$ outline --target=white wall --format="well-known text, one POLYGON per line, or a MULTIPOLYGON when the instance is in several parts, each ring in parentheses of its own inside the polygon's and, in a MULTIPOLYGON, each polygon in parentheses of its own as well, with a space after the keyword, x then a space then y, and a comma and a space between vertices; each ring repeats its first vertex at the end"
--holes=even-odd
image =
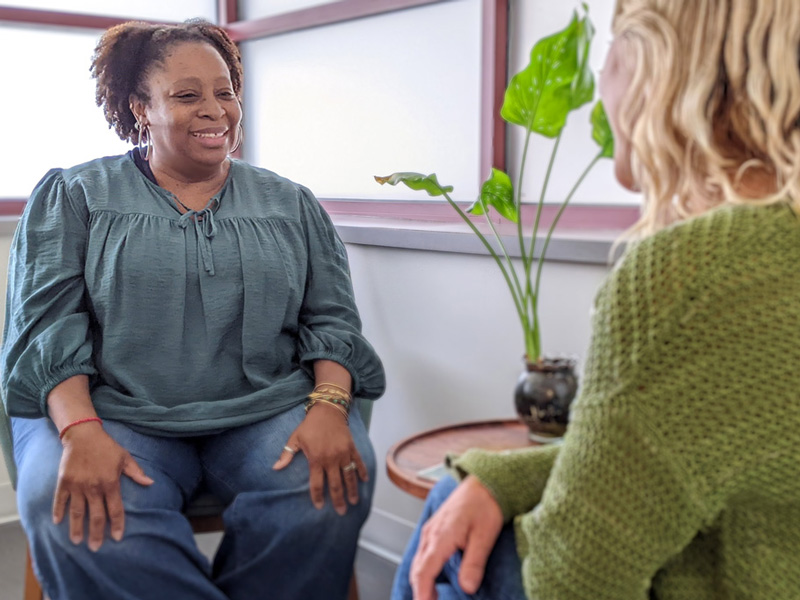
MULTIPOLYGON (((350 245, 348 249, 358 304, 363 318, 365 332, 382 357, 387 373, 387 393, 375 404, 370 433, 380 463, 373 513, 364 530, 363 539, 388 557, 400 554, 411 532, 411 523, 418 518, 422 503, 394 486, 385 475, 384 457, 392 444, 419 431, 452 423, 481 418, 514 418, 513 389, 522 368, 523 342, 514 308, 502 277, 490 257, 381 248, 350 245)), ((548 263, 543 271, 541 303, 543 342, 546 354, 577 355, 580 367, 589 339, 590 309, 595 291, 608 268, 580 264, 548 263)))

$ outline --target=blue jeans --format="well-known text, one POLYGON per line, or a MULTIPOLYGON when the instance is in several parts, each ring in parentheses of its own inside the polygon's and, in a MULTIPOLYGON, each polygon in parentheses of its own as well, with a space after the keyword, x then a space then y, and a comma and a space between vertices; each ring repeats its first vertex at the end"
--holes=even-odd
MULTIPOLYGON (((484 578, 476 594, 468 595, 458 585, 458 574, 462 557, 461 552, 454 554, 445 565, 437 580, 436 587, 440 600, 526 600, 521 577, 521 563, 516 551, 515 535, 512 525, 505 525, 487 562, 484 578)), ((438 482, 428 495, 420 520, 410 540, 402 561, 397 570, 390 600, 412 600, 413 596, 409 581, 410 566, 419 544, 421 529, 424 524, 442 504, 457 486, 457 482, 449 476, 438 482)))
POLYGON ((374 489, 375 455, 355 406, 349 422, 356 446, 370 473, 369 482, 359 484, 359 503, 341 517, 333 510, 328 496, 323 510, 314 509, 309 496, 308 463, 301 453, 282 472, 271 469, 289 436, 305 415, 302 405, 267 420, 214 435, 185 438, 169 438, 141 434, 118 422, 104 421, 105 431, 130 453, 155 483, 145 488, 122 476, 121 491, 126 515, 124 539, 117 543, 107 536, 98 553, 90 553, 85 542, 75 547, 68 538, 68 517, 58 525, 52 524, 52 504, 62 450, 56 429, 49 419, 12 419, 15 456, 19 474, 17 497, 22 524, 29 540, 37 576, 50 600, 250 600, 268 598, 284 600, 346 599, 360 529, 368 514, 374 489), (225 533, 212 567, 198 549, 190 526, 182 512, 202 483, 228 505, 224 513, 225 533))

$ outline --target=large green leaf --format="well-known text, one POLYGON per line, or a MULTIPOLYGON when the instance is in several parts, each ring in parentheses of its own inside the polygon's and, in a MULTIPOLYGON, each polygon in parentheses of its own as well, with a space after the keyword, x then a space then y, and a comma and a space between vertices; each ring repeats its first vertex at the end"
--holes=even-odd
POLYGON ((515 203, 513 197, 513 186, 510 177, 503 171, 493 168, 492 173, 489 179, 485 181, 481 189, 480 198, 471 206, 466 211, 472 214, 479 215, 484 214, 484 206, 488 207, 491 206, 501 215, 512 222, 517 223, 519 219, 515 203))
MULTIPOLYGON (((589 59, 591 44, 595 31, 593 25, 587 15, 579 23, 577 46, 577 72, 572 85, 571 104, 572 111, 592 101, 594 97, 595 87, 594 75, 589 65, 589 59)), ((584 10, 588 11, 588 6, 584 3, 584 10)))
POLYGON ((587 16, 579 19, 577 11, 566 28, 537 42, 531 52, 530 62, 526 68, 512 78, 506 91, 501 116, 508 122, 520 125, 531 131, 554 139, 564 127, 569 112, 591 101, 594 94, 594 78, 587 61, 594 29, 587 16))
POLYGON ((408 172, 398 172, 391 175, 383 177, 379 176, 374 176, 375 180, 382 185, 389 184, 394 186, 399 183, 403 183, 410 188, 414 190, 424 190, 431 196, 440 196, 446 193, 452 192, 454 188, 451 186, 443 186, 439 184, 435 173, 426 176, 420 173, 408 172))
POLYGON ((598 101, 595 106, 591 114, 592 133, 592 137, 601 149, 601 156, 607 158, 613 158, 614 152, 614 139, 602 101, 598 101))

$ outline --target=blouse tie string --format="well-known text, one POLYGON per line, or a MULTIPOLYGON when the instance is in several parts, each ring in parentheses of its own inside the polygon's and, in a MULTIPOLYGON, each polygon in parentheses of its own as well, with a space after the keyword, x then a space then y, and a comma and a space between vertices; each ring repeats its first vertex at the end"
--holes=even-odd
POLYGON ((216 233, 216 226, 214 218, 214 213, 209 205, 200 211, 189 210, 181 215, 178 224, 183 230, 192 222, 197 236, 198 251, 201 257, 205 271, 211 276, 215 275, 212 246, 211 241, 216 233))

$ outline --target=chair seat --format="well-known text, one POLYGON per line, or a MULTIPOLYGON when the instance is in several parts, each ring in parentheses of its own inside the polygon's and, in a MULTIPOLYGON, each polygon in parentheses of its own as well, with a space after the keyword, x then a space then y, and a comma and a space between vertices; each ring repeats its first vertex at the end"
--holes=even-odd
POLYGON ((212 493, 206 490, 202 489, 191 501, 183 513, 190 519, 197 517, 203 517, 220 516, 227 506, 212 493))

